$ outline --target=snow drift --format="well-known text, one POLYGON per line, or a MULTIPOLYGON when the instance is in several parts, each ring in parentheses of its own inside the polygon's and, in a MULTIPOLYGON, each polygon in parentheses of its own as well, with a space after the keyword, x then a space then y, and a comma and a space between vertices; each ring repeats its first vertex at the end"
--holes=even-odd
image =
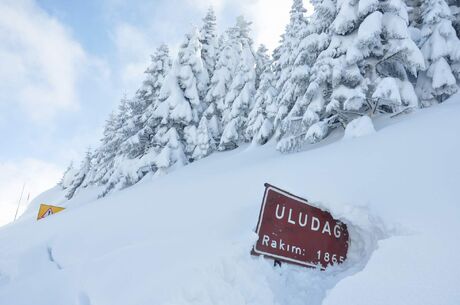
MULTIPOLYGON (((98 190, 89 188, 68 202, 58 187, 39 196, 19 221, 0 230, 0 305, 47 304, 107 305, 256 304, 266 305, 329 304, 456 305, 460 303, 458 254, 460 239, 459 205, 460 156, 460 96, 442 105, 418 111, 404 118, 387 119, 374 122, 376 133, 368 136, 314 145, 308 151, 284 156, 274 150, 272 144, 262 147, 247 146, 231 152, 219 153, 162 177, 147 177, 137 185, 96 201, 98 190), (332 212, 333 216, 347 223, 350 229, 351 245, 347 262, 325 272, 293 266, 274 267, 271 261, 249 256, 249 251, 256 238, 254 232, 265 183, 269 182, 307 199, 315 205, 332 212), (35 218, 39 203, 66 205, 66 211, 38 222, 35 218)), ((329 140, 338 139, 342 136, 337 133, 329 140)))

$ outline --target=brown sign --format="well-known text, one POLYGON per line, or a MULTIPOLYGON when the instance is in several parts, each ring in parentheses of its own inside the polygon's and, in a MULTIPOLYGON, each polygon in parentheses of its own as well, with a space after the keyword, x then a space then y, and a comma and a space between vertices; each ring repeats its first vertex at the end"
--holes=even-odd
POLYGON ((253 255, 263 255, 281 261, 312 267, 321 266, 323 269, 330 265, 343 263, 346 259, 349 242, 349 237, 347 226, 334 218, 328 213, 310 205, 308 201, 270 185, 266 184, 266 188, 257 226, 257 233, 259 238, 252 251, 253 255))

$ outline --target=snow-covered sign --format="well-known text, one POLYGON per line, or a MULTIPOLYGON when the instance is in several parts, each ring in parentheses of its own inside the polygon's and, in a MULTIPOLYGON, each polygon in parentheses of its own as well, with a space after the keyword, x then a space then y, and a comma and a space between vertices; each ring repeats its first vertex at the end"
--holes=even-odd
POLYGON ((331 214, 309 204, 307 200, 301 198, 266 183, 266 188, 256 231, 259 237, 252 251, 252 255, 263 255, 281 261, 309 267, 320 267, 324 269, 330 265, 342 263, 346 260, 349 243, 349 233, 345 224, 333 218, 331 214))
POLYGON ((49 205, 41 204, 39 210, 37 217, 37 221, 38 220, 45 218, 49 216, 57 213, 60 212, 65 209, 65 208, 49 205))

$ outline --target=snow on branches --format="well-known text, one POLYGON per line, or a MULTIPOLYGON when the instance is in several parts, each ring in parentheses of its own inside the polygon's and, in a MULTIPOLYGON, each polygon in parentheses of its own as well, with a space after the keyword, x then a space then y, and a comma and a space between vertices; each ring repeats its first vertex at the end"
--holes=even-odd
POLYGON ((87 154, 79 169, 68 169, 60 184, 67 192, 67 198, 72 198, 82 188, 93 186, 102 187, 101 197, 136 183, 147 176, 162 175, 174 169, 206 157, 218 150, 231 150, 250 142, 259 145, 275 143, 278 150, 285 152, 300 150, 304 145, 324 140, 334 129, 355 130, 358 122, 371 126, 373 117, 384 115, 393 116, 421 106, 425 107, 444 101, 458 90, 460 75, 460 6, 456 0, 311 0, 314 10, 312 16, 307 16, 303 0, 292 0, 289 22, 277 48, 271 54, 263 44, 255 51, 251 31, 251 23, 239 16, 235 25, 218 34, 216 16, 212 8, 208 10, 199 28, 192 27, 172 60, 167 45, 161 45, 153 55, 144 80, 136 94, 122 99, 117 110, 107 120, 100 146, 87 154))

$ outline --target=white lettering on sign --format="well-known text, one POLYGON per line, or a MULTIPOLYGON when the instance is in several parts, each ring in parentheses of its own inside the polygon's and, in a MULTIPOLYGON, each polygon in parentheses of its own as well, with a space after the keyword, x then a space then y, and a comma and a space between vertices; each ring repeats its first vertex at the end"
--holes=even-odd
POLYGON ((314 217, 312 219, 312 223, 311 230, 314 231, 318 231, 320 227, 320 222, 318 218, 314 217))
POLYGON ((282 239, 274 240, 276 239, 271 239, 269 235, 264 235, 262 239, 262 245, 283 251, 292 253, 297 255, 301 255, 305 256, 306 255, 306 251, 305 249, 301 249, 300 247, 288 244, 284 241, 282 239))
POLYGON ((288 223, 293 225, 297 225, 303 228, 307 228, 312 231, 321 232, 321 234, 326 235, 333 236, 337 238, 340 238, 342 234, 342 229, 340 224, 336 224, 332 229, 330 222, 326 220, 323 224, 317 217, 311 217, 310 225, 308 225, 309 218, 307 214, 300 211, 297 216, 293 214, 295 213, 291 207, 286 214, 286 207, 280 204, 277 204, 275 214, 276 219, 281 220, 285 219, 288 223))
POLYGON ((343 263, 345 259, 343 256, 338 256, 335 254, 331 254, 328 252, 326 252, 322 253, 320 249, 318 252, 317 250, 317 256, 318 260, 322 260, 327 263, 333 262, 334 264, 338 262, 340 263, 343 263))

